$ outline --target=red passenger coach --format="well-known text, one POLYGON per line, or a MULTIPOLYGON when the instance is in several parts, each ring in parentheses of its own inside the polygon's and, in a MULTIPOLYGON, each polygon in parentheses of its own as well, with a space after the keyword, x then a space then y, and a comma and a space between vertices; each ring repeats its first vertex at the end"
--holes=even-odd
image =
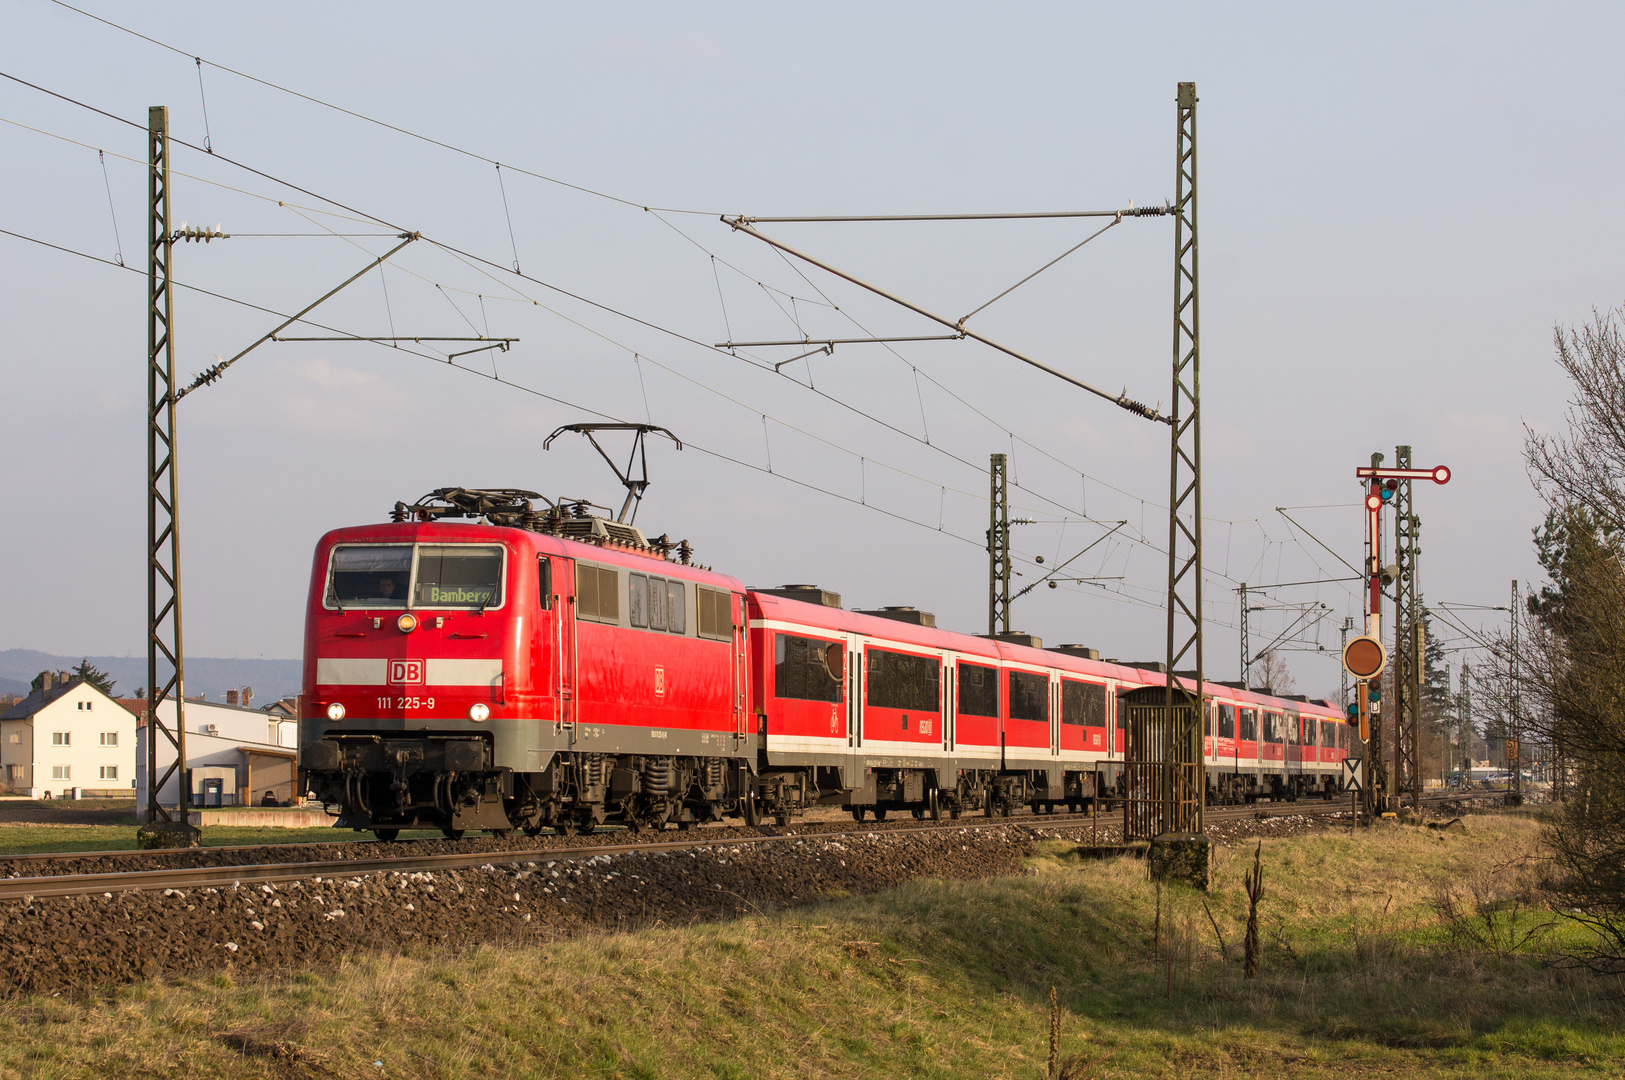
MULTIPOLYGON (((449 488, 395 509, 390 522, 335 530, 316 546, 307 610, 301 757, 308 784, 339 816, 339 825, 393 838, 400 829, 589 831, 602 823, 683 827, 728 816, 787 821, 812 805, 841 806, 860 818, 907 810, 916 816, 1073 807, 1119 794, 1124 740, 1116 713, 1119 693, 1166 682, 1160 666, 1102 661, 1094 650, 951 633, 911 607, 847 612, 837 596, 809 586, 746 590, 737 580, 688 563, 688 545, 649 540, 632 525, 591 515, 583 502, 535 510, 532 492, 449 488)), ((1225 802, 1338 791, 1347 727, 1330 705, 1209 683, 1206 748, 1210 799, 1225 802)))

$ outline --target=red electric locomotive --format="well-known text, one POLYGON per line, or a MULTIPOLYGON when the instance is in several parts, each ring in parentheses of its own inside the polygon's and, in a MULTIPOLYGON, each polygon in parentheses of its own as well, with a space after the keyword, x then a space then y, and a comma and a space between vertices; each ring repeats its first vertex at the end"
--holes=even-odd
MULTIPOLYGON (((813 805, 844 806, 860 819, 906 809, 917 816, 1079 806, 1117 788, 1124 748, 1115 707, 1120 692, 1166 683, 1158 665, 1119 664, 1081 647, 1039 648, 1036 640, 996 640, 938 630, 929 615, 907 608, 846 612, 833 595, 806 585, 756 590, 688 562, 688 546, 648 540, 633 526, 591 515, 583 502, 535 511, 531 491, 442 489, 411 506, 397 504, 393 522, 331 531, 316 546, 306 628, 302 762, 310 788, 339 813, 339 825, 393 838, 400 829, 589 831, 602 823, 685 827, 726 816, 788 818, 813 805)), ((1229 801, 1337 791, 1346 726, 1328 703, 1271 697, 1210 683, 1206 746, 1210 799, 1229 801)))

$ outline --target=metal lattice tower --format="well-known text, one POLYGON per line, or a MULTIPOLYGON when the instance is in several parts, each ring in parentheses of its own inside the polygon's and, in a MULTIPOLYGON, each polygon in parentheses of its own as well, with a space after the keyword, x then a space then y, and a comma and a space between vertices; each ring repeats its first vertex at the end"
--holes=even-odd
POLYGON ((1249 661, 1250 639, 1250 611, 1248 599, 1248 584, 1244 582, 1239 586, 1240 602, 1240 671, 1239 678, 1243 689, 1250 689, 1250 665, 1249 661))
MULTIPOLYGON (((1194 82, 1182 82, 1177 91, 1176 178, 1174 246, 1175 255, 1170 465, 1169 569, 1167 611, 1167 666, 1170 676, 1167 700, 1170 708, 1174 705, 1173 672, 1192 668, 1199 695, 1204 684, 1202 538, 1199 342, 1198 237, 1196 88, 1194 82)), ((1192 760, 1201 763, 1202 705, 1186 716, 1192 760)), ((1197 799, 1190 820, 1178 824, 1179 831, 1202 831, 1202 799, 1197 799)))
MULTIPOLYGON (((1420 687, 1424 660, 1417 650, 1421 617, 1417 588, 1419 519, 1414 513, 1412 480, 1398 480, 1394 501, 1394 551, 1399 573, 1395 582, 1394 655, 1394 738, 1388 794, 1401 800, 1409 793, 1414 804, 1419 805, 1421 778, 1417 753, 1420 727, 1420 687)), ((1407 445, 1396 446, 1396 469, 1412 469, 1412 448, 1407 445)))
POLYGON ((189 800, 185 767, 184 671, 179 562, 177 461, 175 431, 176 409, 171 272, 173 240, 170 222, 168 107, 154 106, 149 109, 148 432, 148 524, 147 557, 148 580, 147 805, 149 825, 177 824, 184 828, 189 800), (161 805, 159 795, 171 776, 179 776, 178 821, 161 805), (160 737, 175 750, 175 758, 160 776, 157 770, 160 737), (164 725, 159 706, 171 698, 176 703, 173 730, 164 725), (160 656, 171 668, 167 681, 161 681, 160 656))
POLYGON ((1011 569, 1009 554, 1010 525, 1008 497, 1008 478, 1007 455, 995 452, 990 459, 990 524, 987 536, 989 559, 989 594, 988 635, 993 636, 1009 632, 1010 585, 1011 569))

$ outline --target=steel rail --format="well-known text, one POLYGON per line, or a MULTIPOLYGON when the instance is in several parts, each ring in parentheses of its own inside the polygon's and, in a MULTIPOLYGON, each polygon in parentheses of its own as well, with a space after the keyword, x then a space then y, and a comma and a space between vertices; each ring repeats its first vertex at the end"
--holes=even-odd
MULTIPOLYGON (((486 865, 510 865, 528 861, 579 862, 601 855, 687 850, 820 839, 839 840, 879 833, 910 835, 974 829, 1056 827, 1080 828, 1095 821, 1115 827, 1117 820, 1080 813, 1034 814, 967 821, 933 822, 927 825, 900 823, 896 828, 859 826, 832 832, 790 832, 768 836, 701 838, 668 841, 656 840, 566 848, 541 848, 230 866, 208 866, 154 870, 0 878, 0 901, 81 895, 276 883, 321 877, 346 878, 386 872, 446 871, 486 865)), ((1271 804, 1270 810, 1259 810, 1256 804, 1213 808, 1208 816, 1213 819, 1257 819, 1324 816, 1348 812, 1338 799, 1311 806, 1288 803, 1271 804)), ((1468 793, 1435 793, 1425 801, 1447 801, 1504 795, 1496 790, 1468 793)), ((130 852, 17 856, 12 858, 73 858, 94 855, 126 855, 130 852)))

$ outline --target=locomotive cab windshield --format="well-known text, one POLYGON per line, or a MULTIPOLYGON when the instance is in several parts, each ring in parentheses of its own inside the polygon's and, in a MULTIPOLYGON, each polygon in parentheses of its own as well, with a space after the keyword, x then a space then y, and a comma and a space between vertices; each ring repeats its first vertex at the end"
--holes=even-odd
POLYGON ((402 608, 490 608, 502 606, 503 547, 492 545, 458 544, 414 545, 402 544, 341 545, 333 549, 325 601, 327 607, 402 608))

